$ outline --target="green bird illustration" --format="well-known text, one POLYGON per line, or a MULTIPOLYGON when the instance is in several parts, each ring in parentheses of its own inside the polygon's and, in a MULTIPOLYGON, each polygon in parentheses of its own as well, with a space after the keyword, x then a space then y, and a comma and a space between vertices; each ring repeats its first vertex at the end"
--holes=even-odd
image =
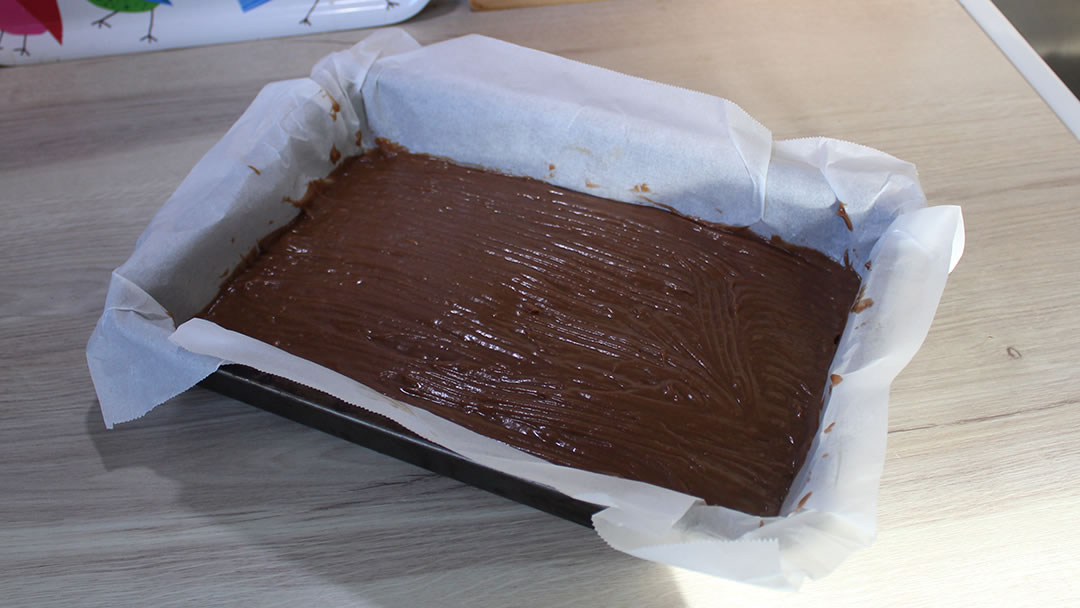
POLYGON ((171 0, 89 0, 89 3, 113 12, 91 23, 99 28, 112 26, 106 21, 120 12, 133 13, 150 12, 148 33, 139 40, 151 43, 158 41, 152 34, 154 19, 154 11, 160 4, 171 5, 171 0))

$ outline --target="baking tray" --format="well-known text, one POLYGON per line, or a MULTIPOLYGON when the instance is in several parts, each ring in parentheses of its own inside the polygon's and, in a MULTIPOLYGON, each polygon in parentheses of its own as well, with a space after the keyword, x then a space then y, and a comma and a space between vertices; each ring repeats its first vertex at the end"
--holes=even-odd
POLYGON ((545 486, 520 479, 475 463, 454 452, 420 437, 389 419, 345 402, 321 391, 241 365, 225 365, 200 383, 204 387, 223 395, 382 453, 584 526, 591 527, 591 516, 604 507, 571 498, 545 486))

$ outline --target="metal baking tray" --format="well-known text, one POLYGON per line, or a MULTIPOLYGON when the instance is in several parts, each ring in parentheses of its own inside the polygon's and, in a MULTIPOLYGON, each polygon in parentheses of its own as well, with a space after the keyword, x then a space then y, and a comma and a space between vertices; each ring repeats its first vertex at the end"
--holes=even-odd
POLYGON ((228 365, 222 367, 199 384, 204 387, 223 395, 382 453, 584 526, 591 527, 591 516, 603 507, 571 498, 548 487, 527 481, 475 463, 454 452, 420 437, 389 419, 340 400, 321 391, 241 365, 228 365))

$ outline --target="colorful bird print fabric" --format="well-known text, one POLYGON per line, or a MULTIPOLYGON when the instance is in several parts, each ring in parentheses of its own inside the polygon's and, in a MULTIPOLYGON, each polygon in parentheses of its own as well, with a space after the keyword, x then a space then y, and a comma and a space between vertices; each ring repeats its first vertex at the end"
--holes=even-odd
POLYGON ((112 12, 99 19, 90 23, 98 28, 111 27, 107 20, 118 13, 138 13, 149 12, 150 16, 147 34, 139 39, 141 41, 158 42, 152 35, 154 16, 154 11, 160 4, 171 5, 171 0, 89 0, 90 3, 112 12))
POLYGON ((21 56, 28 58, 31 54, 27 45, 30 36, 38 36, 46 33, 50 34, 57 44, 63 44, 63 25, 56 0, 0 0, 0 51, 3 50, 3 39, 6 34, 9 38, 9 45, 14 37, 15 41, 21 35, 21 45, 13 50, 21 56))
POLYGON ((0 65, 13 65, 236 41, 381 26, 400 22, 418 13, 430 0, 0 0, 0 65))
POLYGON ((270 1, 271 0, 238 0, 239 3, 242 10, 245 12, 249 11, 270 1))

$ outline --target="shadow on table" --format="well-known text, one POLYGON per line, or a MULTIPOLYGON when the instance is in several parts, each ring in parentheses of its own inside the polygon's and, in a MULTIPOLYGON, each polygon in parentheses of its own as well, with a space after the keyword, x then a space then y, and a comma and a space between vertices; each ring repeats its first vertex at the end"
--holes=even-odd
MULTIPOLYGON (((178 504, 203 520, 240 532, 244 539, 345 590, 360 600, 382 606, 475 605, 602 605, 621 604, 678 606, 684 603, 668 568, 612 551, 590 530, 197 388, 153 411, 144 418, 106 431, 96 404, 88 412, 85 424, 107 471, 144 466, 179 485, 178 504)), ((289 585, 290 574, 282 572, 278 586, 289 585)), ((207 558, 212 560, 214 547, 209 548, 207 558)))

